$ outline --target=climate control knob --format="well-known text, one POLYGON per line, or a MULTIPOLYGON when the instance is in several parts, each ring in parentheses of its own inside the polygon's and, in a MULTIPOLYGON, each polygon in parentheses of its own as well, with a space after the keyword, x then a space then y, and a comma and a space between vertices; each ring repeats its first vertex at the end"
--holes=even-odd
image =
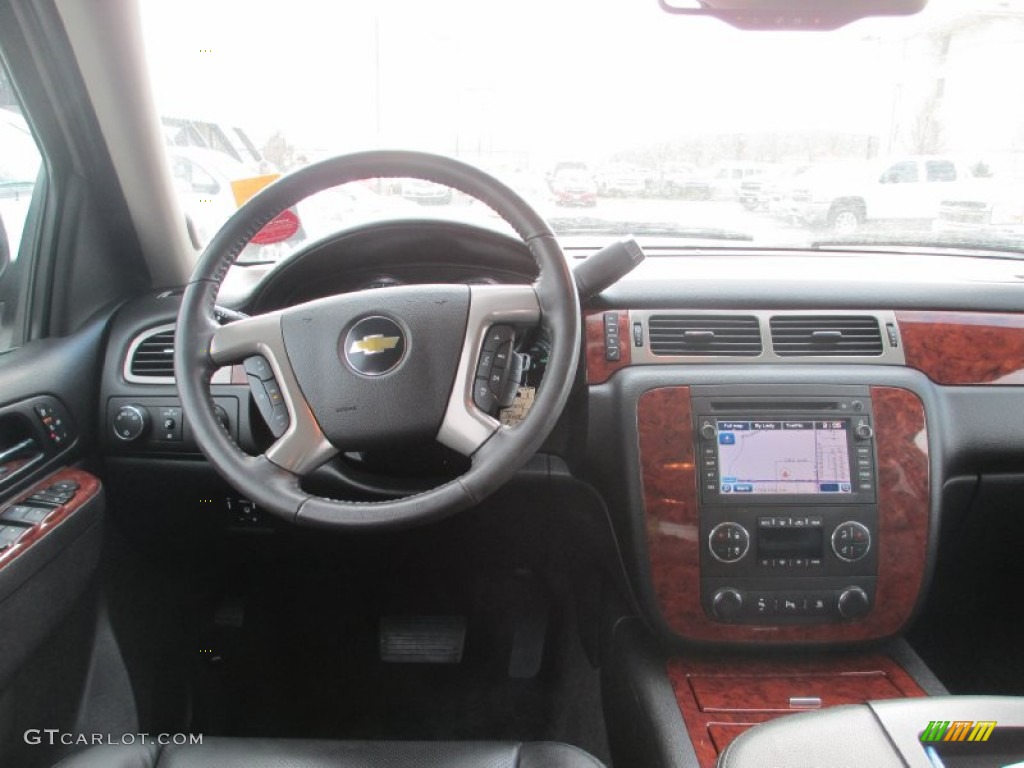
POLYGON ((855 562, 860 560, 868 554, 872 544, 870 530, 860 522, 854 521, 846 521, 837 526, 833 533, 831 542, 834 553, 842 562, 855 562))
POLYGON ((144 436, 150 425, 149 411, 143 406, 133 404, 121 406, 113 417, 112 424, 114 434, 117 438, 126 442, 132 442, 144 436))
POLYGON ((858 618, 866 614, 870 609, 870 602, 867 593, 859 587, 853 586, 845 589, 840 593, 837 603, 837 609, 840 615, 846 619, 853 619, 858 618))
POLYGON ((733 522, 726 522, 716 525, 710 532, 708 540, 710 552, 715 559, 724 563, 732 563, 741 560, 746 554, 749 548, 750 540, 748 531, 740 524, 733 522))
POLYGON ((712 599, 712 611, 715 616, 720 619, 727 620, 737 617, 742 609, 743 605, 743 599, 742 594, 735 589, 731 588, 722 588, 715 593, 712 599))

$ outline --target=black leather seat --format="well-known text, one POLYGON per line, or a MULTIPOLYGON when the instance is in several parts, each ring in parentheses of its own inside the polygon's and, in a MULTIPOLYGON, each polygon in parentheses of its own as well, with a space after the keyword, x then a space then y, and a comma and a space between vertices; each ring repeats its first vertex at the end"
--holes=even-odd
POLYGON ((334 741, 204 737, 202 745, 176 746, 100 746, 90 748, 60 762, 57 768, 602 768, 602 764, 584 751, 567 745, 547 742, 529 743, 505 742, 338 742, 334 741))

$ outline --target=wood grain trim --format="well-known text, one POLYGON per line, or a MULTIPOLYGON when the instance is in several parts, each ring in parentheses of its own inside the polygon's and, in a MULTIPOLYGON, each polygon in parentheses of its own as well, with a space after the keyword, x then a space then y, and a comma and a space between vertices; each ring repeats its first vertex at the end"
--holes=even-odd
POLYGON ((605 360, 604 333, 604 312, 587 312, 585 319, 585 342, 587 383, 591 385, 604 383, 619 369, 629 366, 631 362, 631 331, 629 325, 629 310, 611 310, 619 313, 619 331, 621 342, 621 357, 619 361, 612 362, 605 360))
POLYGON ((78 483, 80 487, 71 501, 60 507, 55 508, 43 522, 34 526, 23 535, 16 544, 0 553, 0 569, 7 566, 35 543, 44 537, 96 496, 102 487, 99 479, 85 471, 73 468, 65 468, 47 477, 30 490, 22 494, 13 501, 0 506, 0 513, 12 506, 19 504, 30 496, 59 481, 73 481, 78 483))
MULTIPOLYGON (((926 694, 900 665, 883 654, 847 654, 840 656, 821 656, 797 659, 749 659, 715 656, 673 658, 667 662, 667 673, 690 738, 702 768, 712 768, 716 764, 719 754, 731 740, 751 726, 786 715, 778 712, 757 711, 757 703, 766 699, 787 701, 792 696, 816 695, 822 697, 824 707, 839 703, 856 703, 883 698, 919 697, 926 694), (696 692, 700 681, 734 682, 733 711, 711 711, 701 705, 696 692)), ((792 709, 791 714, 808 710, 792 709)))
POLYGON ((674 633, 691 641, 747 643, 818 643, 863 641, 890 636, 898 632, 909 618, 918 596, 926 565, 930 520, 929 471, 924 406, 918 397, 905 389, 871 387, 877 436, 879 527, 878 531, 879 565, 875 607, 863 620, 840 624, 802 626, 768 625, 732 625, 715 622, 706 615, 700 602, 700 529, 689 387, 682 386, 651 389, 638 398, 637 419, 646 532, 653 590, 663 619, 674 633))
POLYGON ((1024 314, 916 311, 896 312, 907 365, 920 370, 937 383, 947 385, 1024 385, 1024 314))

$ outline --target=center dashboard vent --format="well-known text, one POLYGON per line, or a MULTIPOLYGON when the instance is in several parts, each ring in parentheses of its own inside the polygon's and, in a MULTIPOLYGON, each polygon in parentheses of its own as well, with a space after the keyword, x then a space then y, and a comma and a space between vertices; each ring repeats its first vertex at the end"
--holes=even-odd
POLYGON ((648 329, 651 353, 658 356, 709 357, 755 357, 763 353, 760 326, 757 316, 737 315, 708 315, 663 314, 648 317, 648 329))
POLYGON ((836 315, 794 315, 790 316, 773 316, 770 320, 771 339, 774 352, 778 357, 855 356, 879 356, 883 354, 883 344, 881 332, 877 318, 872 316, 836 315))
POLYGON ((133 343, 129 351, 129 359, 126 373, 130 374, 129 379, 144 380, 173 380, 174 372, 174 353, 175 333, 174 326, 153 329, 137 338, 133 343))

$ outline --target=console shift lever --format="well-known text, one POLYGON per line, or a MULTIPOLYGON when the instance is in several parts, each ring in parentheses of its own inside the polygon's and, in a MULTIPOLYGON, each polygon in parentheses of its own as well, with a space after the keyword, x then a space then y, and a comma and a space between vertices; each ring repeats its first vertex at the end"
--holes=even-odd
POLYGON ((610 244, 590 256, 573 271, 581 302, 595 296, 630 272, 644 260, 645 254, 635 239, 629 237, 610 244))

